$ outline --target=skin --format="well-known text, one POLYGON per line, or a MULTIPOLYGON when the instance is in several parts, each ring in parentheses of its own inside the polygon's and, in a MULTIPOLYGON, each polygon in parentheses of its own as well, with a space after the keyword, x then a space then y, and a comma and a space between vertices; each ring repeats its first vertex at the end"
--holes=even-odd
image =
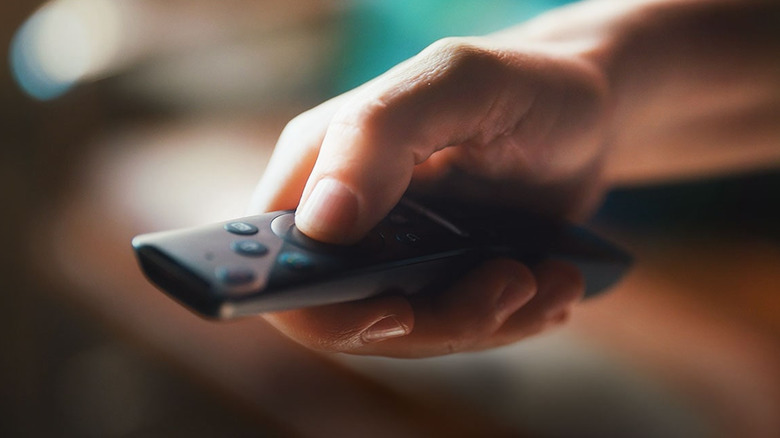
MULTIPOLYGON (((339 244, 357 241, 394 206, 406 190, 449 193, 523 207, 570 220, 583 219, 597 207, 605 191, 617 185, 644 184, 776 165, 780 160, 780 58, 780 8, 771 2, 711 0, 624 1, 594 0, 555 10, 521 26, 488 36, 443 39, 379 77, 296 117, 284 130, 252 202, 251 212, 297 208, 297 227, 315 239, 339 244)), ((265 318, 292 339, 314 350, 405 357, 420 357, 484 349, 511 343, 563 323, 584 291, 582 276, 571 264, 549 261, 531 269, 513 260, 494 260, 472 270, 449 290, 436 295, 375 297, 364 301, 268 314, 265 318)))

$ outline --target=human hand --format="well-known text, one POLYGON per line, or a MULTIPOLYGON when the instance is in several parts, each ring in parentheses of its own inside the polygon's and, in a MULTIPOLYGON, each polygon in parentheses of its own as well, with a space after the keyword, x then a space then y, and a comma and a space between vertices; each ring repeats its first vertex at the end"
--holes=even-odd
MULTIPOLYGON (((370 82, 296 117, 284 130, 251 204, 254 212, 297 208, 296 225, 311 238, 334 243, 350 243, 359 239, 390 211, 407 189, 429 193, 441 193, 517 205, 557 217, 578 218, 595 205, 601 196, 600 171, 604 155, 605 87, 600 71, 582 57, 548 55, 543 52, 504 47, 500 41, 484 38, 442 39, 416 56, 370 82)), ((516 341, 566 319, 571 305, 581 297, 584 287, 580 273, 568 263, 548 261, 532 269, 515 261, 497 259, 474 269, 448 290, 435 295, 381 296, 355 302, 266 314, 267 320, 296 341, 317 350, 406 357, 426 356, 488 348, 516 341)))

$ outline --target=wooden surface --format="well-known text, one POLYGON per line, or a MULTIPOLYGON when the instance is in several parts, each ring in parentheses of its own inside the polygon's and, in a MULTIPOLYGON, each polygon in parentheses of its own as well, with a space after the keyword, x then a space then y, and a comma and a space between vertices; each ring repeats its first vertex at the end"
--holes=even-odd
POLYGON ((727 436, 773 436, 780 432, 780 336, 780 248, 779 244, 744 236, 694 237, 681 235, 663 236, 633 235, 624 239, 637 255, 637 268, 616 293, 604 297, 596 306, 582 306, 572 324, 589 337, 608 347, 614 356, 656 377, 660 383, 681 393, 702 412, 713 425, 727 436))
MULTIPOLYGON (((84 164, 81 176, 62 198, 45 210, 56 213, 56 222, 50 217, 34 218, 42 224, 30 239, 30 250, 51 245, 50 258, 40 258, 40 273, 65 286, 60 292, 111 331, 116 332, 160 359, 282 433, 297 436, 465 436, 526 433, 522 425, 505 423, 487 410, 474 409, 467 399, 406 390, 379 372, 345 366, 337 359, 309 352, 285 339, 257 317, 221 324, 200 319, 167 298, 147 283, 136 267, 128 242, 137 233, 240 215, 241 205, 266 161, 269 148, 283 123, 281 119, 260 123, 246 119, 134 127, 130 133, 104 136, 84 164), (220 152, 214 156, 213 145, 218 143, 220 152), (211 191, 208 180, 219 182, 211 191)), ((698 237, 675 233, 648 235, 628 229, 601 230, 628 247, 638 258, 632 273, 610 294, 580 306, 566 332, 617 364, 680 399, 713 430, 728 436, 772 436, 780 432, 780 305, 780 246, 765 240, 741 236, 698 237)))

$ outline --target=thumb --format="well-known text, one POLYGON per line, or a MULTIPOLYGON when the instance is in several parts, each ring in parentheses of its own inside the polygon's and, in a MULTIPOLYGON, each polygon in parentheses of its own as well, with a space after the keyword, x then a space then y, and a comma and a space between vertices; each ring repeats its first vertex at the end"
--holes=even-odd
POLYGON ((316 161, 303 192, 296 218, 297 228, 314 239, 335 243, 350 243, 358 240, 392 209, 409 186, 416 165, 423 162, 435 152, 449 146, 461 144, 478 137, 507 131, 501 124, 512 125, 528 109, 531 94, 527 87, 514 87, 515 93, 507 93, 506 82, 518 80, 496 54, 460 40, 445 40, 435 44, 411 59, 362 87, 344 103, 329 124, 316 161), (511 105, 496 105, 497 100, 511 105))

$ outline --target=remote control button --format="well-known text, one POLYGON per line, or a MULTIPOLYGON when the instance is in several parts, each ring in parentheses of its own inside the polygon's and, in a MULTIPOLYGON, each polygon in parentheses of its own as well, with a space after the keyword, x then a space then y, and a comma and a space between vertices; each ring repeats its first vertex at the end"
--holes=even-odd
POLYGON ((273 233, 279 237, 283 239, 287 240, 290 229, 294 224, 294 213, 287 213, 279 216, 273 219, 270 226, 273 233))
POLYGON ((395 235, 396 240, 406 245, 413 247, 419 247, 421 244, 423 239, 417 234, 412 232, 400 232, 395 235))
POLYGON ((231 249, 235 252, 239 254, 247 256, 256 257, 263 256, 268 253, 268 248, 264 245, 256 241, 250 240, 239 240, 231 243, 231 249))
POLYGON ((271 224, 272 232, 286 241, 301 247, 312 250, 328 251, 329 250, 337 250, 342 247, 335 245, 328 244, 314 240, 305 235, 295 226, 293 213, 286 213, 274 219, 271 224))
POLYGON ((311 238, 302 233, 295 225, 292 225, 287 233, 286 240, 300 247, 322 252, 333 251, 339 252, 344 250, 345 246, 330 244, 318 241, 311 238))
POLYGON ((234 234, 243 235, 252 235, 258 233, 258 228, 255 226, 245 222, 232 222, 224 225, 224 229, 234 234))
POLYGON ((312 259, 305 254, 294 252, 283 252, 277 259, 278 263, 288 269, 296 271, 307 271, 313 269, 314 263, 312 259))
POLYGON ((347 246, 324 243, 313 239, 305 235, 295 226, 294 219, 294 214, 288 213, 277 217, 271 223, 271 228, 272 232, 284 240, 299 247, 314 251, 323 253, 342 254, 349 254, 355 252, 363 253, 368 252, 378 252, 383 248, 384 240, 380 233, 373 231, 365 238, 356 244, 351 246, 347 246))
POLYGON ((242 267, 218 267, 215 272, 217 278, 222 282, 229 285, 242 285, 254 281, 255 277, 255 273, 251 269, 242 267))

